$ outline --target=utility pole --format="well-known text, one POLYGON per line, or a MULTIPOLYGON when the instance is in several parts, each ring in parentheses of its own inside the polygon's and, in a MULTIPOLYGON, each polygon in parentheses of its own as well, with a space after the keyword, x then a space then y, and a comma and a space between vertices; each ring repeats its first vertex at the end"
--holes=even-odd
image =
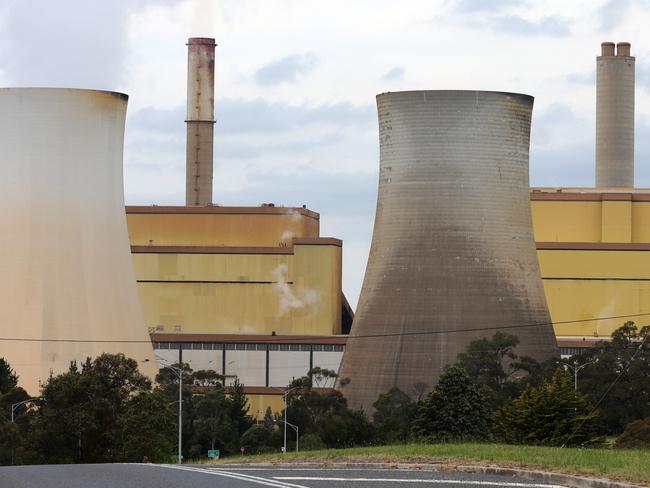
POLYGON ((179 368, 178 372, 179 380, 179 394, 178 423, 178 464, 182 464, 182 403, 183 405, 182 396, 183 368, 182 361, 182 345, 179 348, 179 368))

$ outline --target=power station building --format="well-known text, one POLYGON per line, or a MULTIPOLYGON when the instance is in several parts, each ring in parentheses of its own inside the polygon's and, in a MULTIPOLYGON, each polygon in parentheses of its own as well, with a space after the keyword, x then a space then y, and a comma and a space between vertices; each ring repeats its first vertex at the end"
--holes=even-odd
MULTIPOLYGON (((105 259, 91 267, 91 257, 117 239, 122 231, 96 230, 108 236, 97 248, 80 229, 76 239, 57 249, 63 257, 83 256, 52 276, 69 278, 76 272, 78 284, 103 283, 105 296, 119 297, 110 302, 122 304, 112 326, 102 318, 101 323, 122 337, 139 337, 138 327, 147 328, 160 366, 178 361, 180 356, 195 369, 214 369, 231 381, 238 377, 247 387, 252 413, 262 415, 267 405, 279 411, 285 385, 315 366, 338 370, 349 336, 354 315, 342 292, 342 241, 320 235, 319 214, 307 208, 265 204, 255 207, 226 207, 213 204, 214 39, 193 38, 188 41, 187 168, 185 206, 126 206, 126 221, 136 284, 142 311, 133 311, 133 301, 123 297, 132 285, 123 284, 125 264, 107 250, 105 259), (101 267, 113 278, 93 280, 89 277, 101 267), (136 324, 132 331, 122 331, 121 321, 136 324)), ((597 61, 596 188, 531 188, 529 192, 533 234, 544 294, 561 354, 572 354, 604 338, 634 314, 650 314, 650 265, 646 259, 650 250, 650 190, 634 189, 634 63, 629 43, 604 43, 597 61)), ((58 205, 71 209, 68 201, 48 199, 46 203, 5 206, 1 216, 8 224, 29 206, 43 225, 36 230, 46 232, 47 212, 61 216, 58 205)), ((47 302, 50 311, 64 303, 80 307, 79 321, 105 315, 98 303, 86 304, 65 298, 66 288, 47 302)), ((105 180, 106 204, 122 206, 117 173, 105 180)), ((88 352, 51 347, 45 352, 29 353, 31 358, 58 359, 88 352)), ((80 205, 74 210, 81 220, 68 220, 65 228, 94 228, 80 205)), ((5 322, 12 325, 6 336, 16 336, 14 327, 21 319, 16 308, 4 306, 5 322)), ((0 164, 7 173, 7 149, 17 143, 7 136, 2 142, 0 164)), ((8 239, 8 230, 0 243, 26 253, 28 248, 8 239)), ((51 321, 33 334, 49 338, 55 331, 51 321)), ((14 297, 22 289, 7 281, 3 297, 14 297)), ((19 261, 3 261, 6 275, 22 274, 14 269, 19 261)), ((457 200, 477 198, 476 192, 458 190, 457 200)), ((94 209, 101 195, 91 195, 86 210, 94 209)), ((139 357, 152 354, 141 347, 128 354, 139 357)), ((17 126, 10 113, 5 136, 17 126)), ((44 289, 31 282, 31 293, 44 289)), ((637 323, 645 325, 645 317, 641 315, 637 323)), ((385 170, 379 178, 391 178, 385 170)), ((31 239, 46 244, 47 238, 31 239)), ((41 194, 48 196, 49 184, 41 194)), ((82 295, 73 287, 68 292, 82 295)), ((115 159, 104 163, 115 166, 115 159)))
MULTIPOLYGON (((179 348, 194 369, 213 368, 229 380, 238 377, 247 387, 253 413, 263 413, 267 405, 280 410, 284 388, 292 378, 304 375, 313 365, 337 370, 348 340, 353 314, 341 290, 341 240, 319 236, 319 214, 308 209, 265 205, 257 207, 223 207, 210 204, 211 196, 193 189, 211 188, 211 167, 193 174, 189 169, 206 166, 192 155, 213 151, 190 130, 191 104, 197 104, 193 91, 214 100, 213 91, 195 87, 191 80, 209 78, 211 74, 193 76, 191 69, 188 74, 188 199, 186 207, 126 207, 127 221, 141 302, 157 355, 167 362, 178 360, 179 348), (210 178, 210 185, 203 184, 201 178, 210 178), (189 149, 199 140, 199 148, 189 149)), ((533 232, 544 292, 561 354, 572 354, 610 335, 626 318, 599 319, 650 313, 650 265, 643 264, 650 248, 650 191, 633 188, 634 62, 628 43, 604 43, 602 55, 597 58, 598 87, 597 106, 597 188, 531 188, 529 193, 533 232)), ((214 117, 211 112, 195 117, 211 128, 214 117)), ((189 48, 190 64, 214 69, 214 60, 196 64, 189 48)), ((215 44, 202 39, 202 48, 215 44)), ((461 192, 459 198, 473 198, 461 192)))

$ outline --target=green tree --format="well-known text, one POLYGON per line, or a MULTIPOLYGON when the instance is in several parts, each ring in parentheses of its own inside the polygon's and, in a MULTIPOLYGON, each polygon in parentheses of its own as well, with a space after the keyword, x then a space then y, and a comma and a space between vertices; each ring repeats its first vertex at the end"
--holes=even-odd
POLYGON ((458 355, 457 365, 465 370, 473 380, 480 385, 488 396, 491 407, 495 408, 516 397, 527 384, 537 384, 543 379, 552 375, 556 368, 558 357, 541 364, 528 356, 518 356, 515 352, 515 348, 519 344, 519 340, 516 336, 497 331, 491 338, 484 338, 473 341, 469 344, 465 352, 458 355))
MULTIPOLYGON (((293 379, 287 389, 296 388, 287 395, 288 413, 287 421, 298 426, 302 437, 314 433, 330 448, 338 448, 367 445, 375 442, 375 429, 363 411, 349 410, 346 400, 338 390, 313 390, 312 385, 312 380, 309 376, 293 379)), ((289 445, 295 443, 295 434, 291 428, 287 429, 289 445)), ((281 412, 280 418, 284 419, 284 412, 281 412)))
POLYGON ((4 358, 0 357, 0 394, 6 393, 13 388, 17 387, 18 378, 17 376, 9 364, 4 358))
POLYGON ((192 373, 191 376, 193 384, 197 386, 212 387, 223 387, 223 376, 212 370, 199 370, 192 373))
POLYGON ((29 396, 26 391, 17 385, 18 377, 5 359, 0 357, 0 465, 5 464, 16 463, 22 462, 23 442, 28 426, 28 418, 25 414, 31 405, 26 404, 18 406, 14 409, 14 423, 11 423, 11 413, 13 405, 27 400, 29 396))
POLYGON ((458 440, 484 440, 490 437, 490 412, 488 408, 486 396, 480 388, 470 377, 464 369, 453 366, 445 370, 436 386, 419 405, 413 427, 412 434, 417 439, 428 442, 434 442, 458 440))
POLYGON ((380 395, 373 405, 374 409, 373 418, 373 423, 377 431, 378 438, 383 442, 390 444, 406 442, 410 438, 411 425, 415 417, 417 409, 416 403, 411 400, 410 397, 396 387, 380 395))
POLYGON ((74 362, 67 372, 49 379, 42 390, 43 403, 33 417, 28 438, 28 445, 34 462, 49 463, 111 462, 120 460, 118 419, 125 409, 131 397, 141 392, 150 391, 151 382, 138 371, 137 362, 120 354, 102 354, 93 361, 87 360, 80 371, 74 362))
POLYGON ((580 391, 585 394, 593 405, 599 402, 598 407, 602 421, 603 433, 618 434, 623 431, 626 425, 635 420, 650 417, 650 337, 650 327, 646 326, 640 329, 632 322, 627 322, 612 334, 611 340, 598 343, 595 347, 571 358, 571 363, 575 360, 581 363, 592 362, 580 371, 578 385, 580 391))
POLYGON ((19 462, 22 457, 22 437, 17 424, 10 422, 0 410, 0 465, 9 465, 13 463, 16 464, 17 457, 19 462), (15 455, 18 451, 18 457, 15 455))
POLYGON ((252 426, 254 422, 253 418, 249 414, 249 409, 248 400, 244 390, 244 385, 240 383, 238 379, 235 379, 229 390, 230 410, 230 416, 237 426, 237 431, 238 435, 241 435, 252 426))
POLYGON ((575 391, 571 375, 559 368, 550 381, 544 383, 538 387, 529 386, 514 400, 497 410, 494 414, 493 430, 496 437, 505 443, 557 446, 583 446, 596 445, 602 442, 602 438, 598 435, 598 412, 593 412, 586 398, 575 391))
MULTIPOLYGON (((182 410, 183 415, 182 420, 182 445, 183 449, 182 454, 184 458, 189 458, 193 456, 191 452, 195 439, 194 429, 195 411, 195 398, 193 394, 192 388, 194 381, 194 372, 188 363, 182 363, 183 387, 182 395, 183 399, 182 410)), ((155 391, 161 395, 171 407, 174 414, 174 429, 178 431, 178 420, 179 372, 181 369, 181 365, 177 363, 170 366, 166 366, 160 369, 156 377, 157 386, 155 391)), ((197 456, 203 456, 202 448, 199 444, 194 450, 197 456)))
POLYGON ((225 396, 223 389, 219 388, 199 397, 195 402, 194 435, 191 455, 196 456, 205 456, 208 449, 219 449, 225 454, 231 454, 239 450, 239 437, 237 420, 232 417, 232 401, 225 396))
POLYGON ((120 460, 124 462, 167 462, 172 455, 175 444, 175 438, 176 430, 174 420, 175 416, 165 398, 158 392, 148 392, 142 391, 129 399, 117 422, 120 435, 119 443, 120 455, 120 460))
POLYGON ((265 412, 265 416, 264 417, 263 422, 265 426, 271 428, 275 423, 275 417, 272 410, 270 406, 268 406, 265 412))
POLYGON ((337 375, 336 371, 324 368, 318 367, 314 367, 308 372, 308 376, 312 379, 312 385, 316 387, 332 387, 336 381, 337 375))

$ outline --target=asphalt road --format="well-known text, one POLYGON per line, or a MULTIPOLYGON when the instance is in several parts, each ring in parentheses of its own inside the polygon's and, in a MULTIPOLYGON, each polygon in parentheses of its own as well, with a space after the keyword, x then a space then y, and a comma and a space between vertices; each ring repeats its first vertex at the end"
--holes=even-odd
POLYGON ((234 467, 198 465, 182 465, 105 464, 101 465, 65 465, 0 467, 0 488, 196 488, 253 488, 261 486, 269 486, 279 488, 393 488, 421 486, 444 488, 483 487, 562 488, 558 485, 531 482, 511 477, 407 470, 365 470, 314 468, 258 468, 239 466, 234 467))

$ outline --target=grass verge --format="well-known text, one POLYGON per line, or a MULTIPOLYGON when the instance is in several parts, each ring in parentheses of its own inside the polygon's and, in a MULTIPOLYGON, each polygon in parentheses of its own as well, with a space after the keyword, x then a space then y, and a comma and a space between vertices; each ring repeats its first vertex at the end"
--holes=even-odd
POLYGON ((333 449, 295 453, 263 455, 225 458, 219 462, 295 462, 304 461, 328 463, 335 462, 433 463, 487 464, 509 467, 537 469, 570 474, 589 475, 646 484, 650 482, 650 450, 629 450, 561 448, 496 444, 452 443, 427 445, 423 444, 414 444, 345 449, 333 449))

